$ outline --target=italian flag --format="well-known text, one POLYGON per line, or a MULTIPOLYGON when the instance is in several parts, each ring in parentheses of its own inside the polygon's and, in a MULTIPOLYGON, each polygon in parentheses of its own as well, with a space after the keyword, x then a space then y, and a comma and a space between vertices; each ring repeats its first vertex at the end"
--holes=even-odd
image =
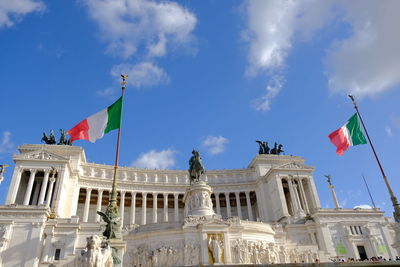
POLYGON ((94 143, 98 139, 102 138, 104 134, 109 132, 112 130, 120 128, 121 123, 122 105, 123 97, 122 99, 122 95, 117 101, 107 108, 87 118, 72 128, 67 132, 70 136, 70 140, 73 141, 81 139, 87 140, 94 143))
POLYGON ((353 146, 367 143, 366 139, 361 128, 360 121, 356 112, 347 122, 346 124, 337 130, 331 133, 329 136, 330 141, 337 147, 336 154, 341 155, 351 146, 353 146))

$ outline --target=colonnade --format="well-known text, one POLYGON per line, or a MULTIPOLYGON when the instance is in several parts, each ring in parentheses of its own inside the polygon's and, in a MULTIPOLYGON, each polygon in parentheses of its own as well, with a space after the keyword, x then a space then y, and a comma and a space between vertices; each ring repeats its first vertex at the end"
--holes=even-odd
POLYGON ((51 203, 55 186, 56 181, 56 177, 50 177, 51 169, 39 169, 32 168, 28 169, 21 169, 17 174, 11 198, 9 203, 13 203, 25 205, 41 205, 46 204, 47 207, 49 207, 51 203), (23 184, 21 181, 25 175, 23 174, 29 174, 29 178, 23 184), (23 194, 23 198, 17 195, 19 194, 23 194), (39 173, 44 175, 38 175, 39 173))
POLYGON ((309 187, 309 177, 295 177, 291 175, 288 176, 281 179, 282 186, 284 189, 284 183, 286 182, 288 186, 290 198, 290 202, 288 202, 286 198, 286 203, 288 208, 288 213, 291 215, 298 215, 299 213, 310 214, 310 204, 307 198, 307 194, 305 190, 304 185, 305 184, 309 187), (289 209, 290 204, 290 211, 289 209))
MULTIPOLYGON (((150 223, 169 222, 177 222, 181 220, 180 216, 183 212, 184 207, 183 198, 183 193, 140 192, 136 191, 119 191, 118 196, 121 221, 127 224, 138 224, 142 225, 150 223), (124 220, 124 216, 129 216, 129 219, 124 220), (137 208, 141 209, 137 214, 137 208), (128 213, 125 209, 129 209, 128 213)), ((254 191, 247 191, 243 192, 216 192, 211 195, 214 205, 214 209, 216 213, 222 215, 222 207, 226 209, 223 217, 231 217, 233 213, 241 219, 255 220, 252 203, 256 202, 254 191), (247 216, 243 216, 242 212, 242 208, 246 209, 247 216)), ((100 215, 90 216, 88 214, 103 209, 108 203, 108 199, 103 196, 110 196, 110 190, 102 189, 80 188, 80 197, 78 197, 78 204, 80 203, 82 218, 82 222, 100 222, 100 215), (93 194, 94 190, 97 194, 96 198, 93 194), (93 204, 97 206, 93 210, 93 204)))

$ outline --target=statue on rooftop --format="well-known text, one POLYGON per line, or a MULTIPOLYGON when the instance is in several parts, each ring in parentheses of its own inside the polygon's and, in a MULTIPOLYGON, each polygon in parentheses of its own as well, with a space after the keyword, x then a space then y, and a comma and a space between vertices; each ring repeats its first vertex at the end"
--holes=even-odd
POLYGON ((44 131, 43 136, 41 140, 42 142, 43 140, 46 144, 53 145, 57 143, 56 140, 55 135, 54 137, 54 132, 55 131, 51 130, 49 135, 48 137, 44 131))
POLYGON ((279 155, 283 152, 285 152, 282 149, 283 145, 281 144, 278 145, 275 141, 274 148, 271 149, 270 154, 279 155))
POLYGON ((70 139, 67 139, 67 131, 66 131, 62 129, 59 130, 61 137, 60 135, 60 139, 58 145, 72 145, 72 141, 71 143, 70 139))
POLYGON ((190 158, 189 163, 189 170, 190 183, 199 181, 202 174, 204 174, 205 170, 201 160, 201 157, 199 152, 195 150, 192 151, 193 156, 190 158))
POLYGON ((264 142, 257 140, 256 141, 259 145, 259 154, 269 154, 270 152, 270 148, 268 146, 268 142, 264 141, 264 142))

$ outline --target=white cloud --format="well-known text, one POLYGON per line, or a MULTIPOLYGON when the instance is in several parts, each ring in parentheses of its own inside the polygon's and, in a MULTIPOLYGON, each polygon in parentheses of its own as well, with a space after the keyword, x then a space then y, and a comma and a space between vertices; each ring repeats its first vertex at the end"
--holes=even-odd
POLYGON ((387 134, 389 137, 393 136, 393 133, 391 128, 387 126, 386 128, 385 126, 385 130, 387 134))
POLYGON ((0 144, 0 153, 7 153, 12 151, 14 145, 11 141, 11 132, 7 131, 4 131, 3 134, 0 144))
POLYGON ((149 56, 153 57, 166 55, 168 48, 171 47, 185 45, 194 39, 192 34, 197 22, 195 15, 187 9, 174 2, 166 1, 160 2, 148 0, 82 0, 86 3, 91 18, 99 25, 101 32, 101 36, 108 44, 107 51, 113 54, 128 58, 141 49, 149 56))
POLYGON ((223 153, 226 145, 229 141, 228 139, 222 136, 207 136, 203 141, 201 145, 203 147, 207 150, 207 152, 211 154, 211 155, 215 155, 223 153))
POLYGON ((366 204, 359 204, 361 205, 354 206, 353 209, 373 209, 370 205, 366 204))
POLYGON ((277 76, 273 76, 269 84, 267 85, 265 94, 260 98, 255 100, 253 104, 255 109, 258 111, 269 111, 271 107, 271 100, 279 93, 282 88, 284 83, 284 79, 283 76, 275 75, 277 76))
POLYGON ((350 29, 349 34, 341 39, 332 40, 326 55, 325 70, 330 89, 334 92, 341 93, 352 93, 359 97, 372 96, 390 89, 400 83, 400 54, 397 49, 400 45, 400 36, 396 30, 396 25, 400 25, 400 17, 397 12, 400 8, 400 1, 394 0, 388 0, 383 4, 379 1, 372 0, 334 1, 328 0, 324 1, 312 0, 301 1, 297 0, 268 0, 248 0, 245 5, 247 13, 247 27, 243 35, 249 46, 247 75, 255 75, 261 72, 270 73, 283 68, 286 60, 292 49, 299 41, 306 41, 311 39, 317 31, 334 22, 339 22, 348 25, 350 29))
POLYGON ((158 151, 154 150, 150 150, 149 152, 143 153, 139 156, 139 158, 134 161, 131 166, 140 168, 157 169, 165 169, 173 167, 176 165, 176 161, 175 156, 177 152, 173 150, 169 149, 165 150, 158 151))
POLYGON ((109 87, 111 88, 107 88, 103 90, 99 90, 95 93, 99 96, 106 97, 113 96, 116 92, 115 88, 109 87))
POLYGON ((34 12, 42 12, 45 10, 45 6, 42 1, 28 0, 0 0, 0 27, 12 27, 16 23, 22 20, 23 16, 29 13, 34 12))
POLYGON ((111 71, 111 75, 115 77, 120 81, 120 74, 128 74, 127 84, 138 88, 143 87, 152 86, 161 84, 165 84, 169 83, 170 79, 167 73, 161 68, 157 66, 150 62, 143 62, 135 65, 131 64, 122 64, 114 66, 111 71))

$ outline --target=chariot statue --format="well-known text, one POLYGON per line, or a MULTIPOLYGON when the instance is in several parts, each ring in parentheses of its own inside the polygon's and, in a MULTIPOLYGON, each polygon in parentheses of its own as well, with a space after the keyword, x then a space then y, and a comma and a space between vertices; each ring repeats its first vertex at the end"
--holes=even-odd
POLYGON ((53 129, 52 131, 51 129, 49 136, 44 132, 41 141, 44 141, 46 144, 53 145, 57 143, 56 140, 54 133, 53 129))
POLYGON ((58 145, 72 145, 72 141, 71 143, 70 139, 67 139, 67 131, 63 130, 64 129, 59 129, 60 135, 60 139, 58 145))
POLYGON ((190 183, 200 181, 200 178, 203 173, 204 175, 205 170, 201 160, 201 157, 199 152, 195 150, 192 151, 193 156, 190 158, 189 163, 189 170, 190 183))
POLYGON ((275 141, 274 146, 274 147, 275 148, 271 149, 270 154, 280 155, 283 151, 284 152, 282 149, 283 145, 281 144, 278 145, 275 141))

